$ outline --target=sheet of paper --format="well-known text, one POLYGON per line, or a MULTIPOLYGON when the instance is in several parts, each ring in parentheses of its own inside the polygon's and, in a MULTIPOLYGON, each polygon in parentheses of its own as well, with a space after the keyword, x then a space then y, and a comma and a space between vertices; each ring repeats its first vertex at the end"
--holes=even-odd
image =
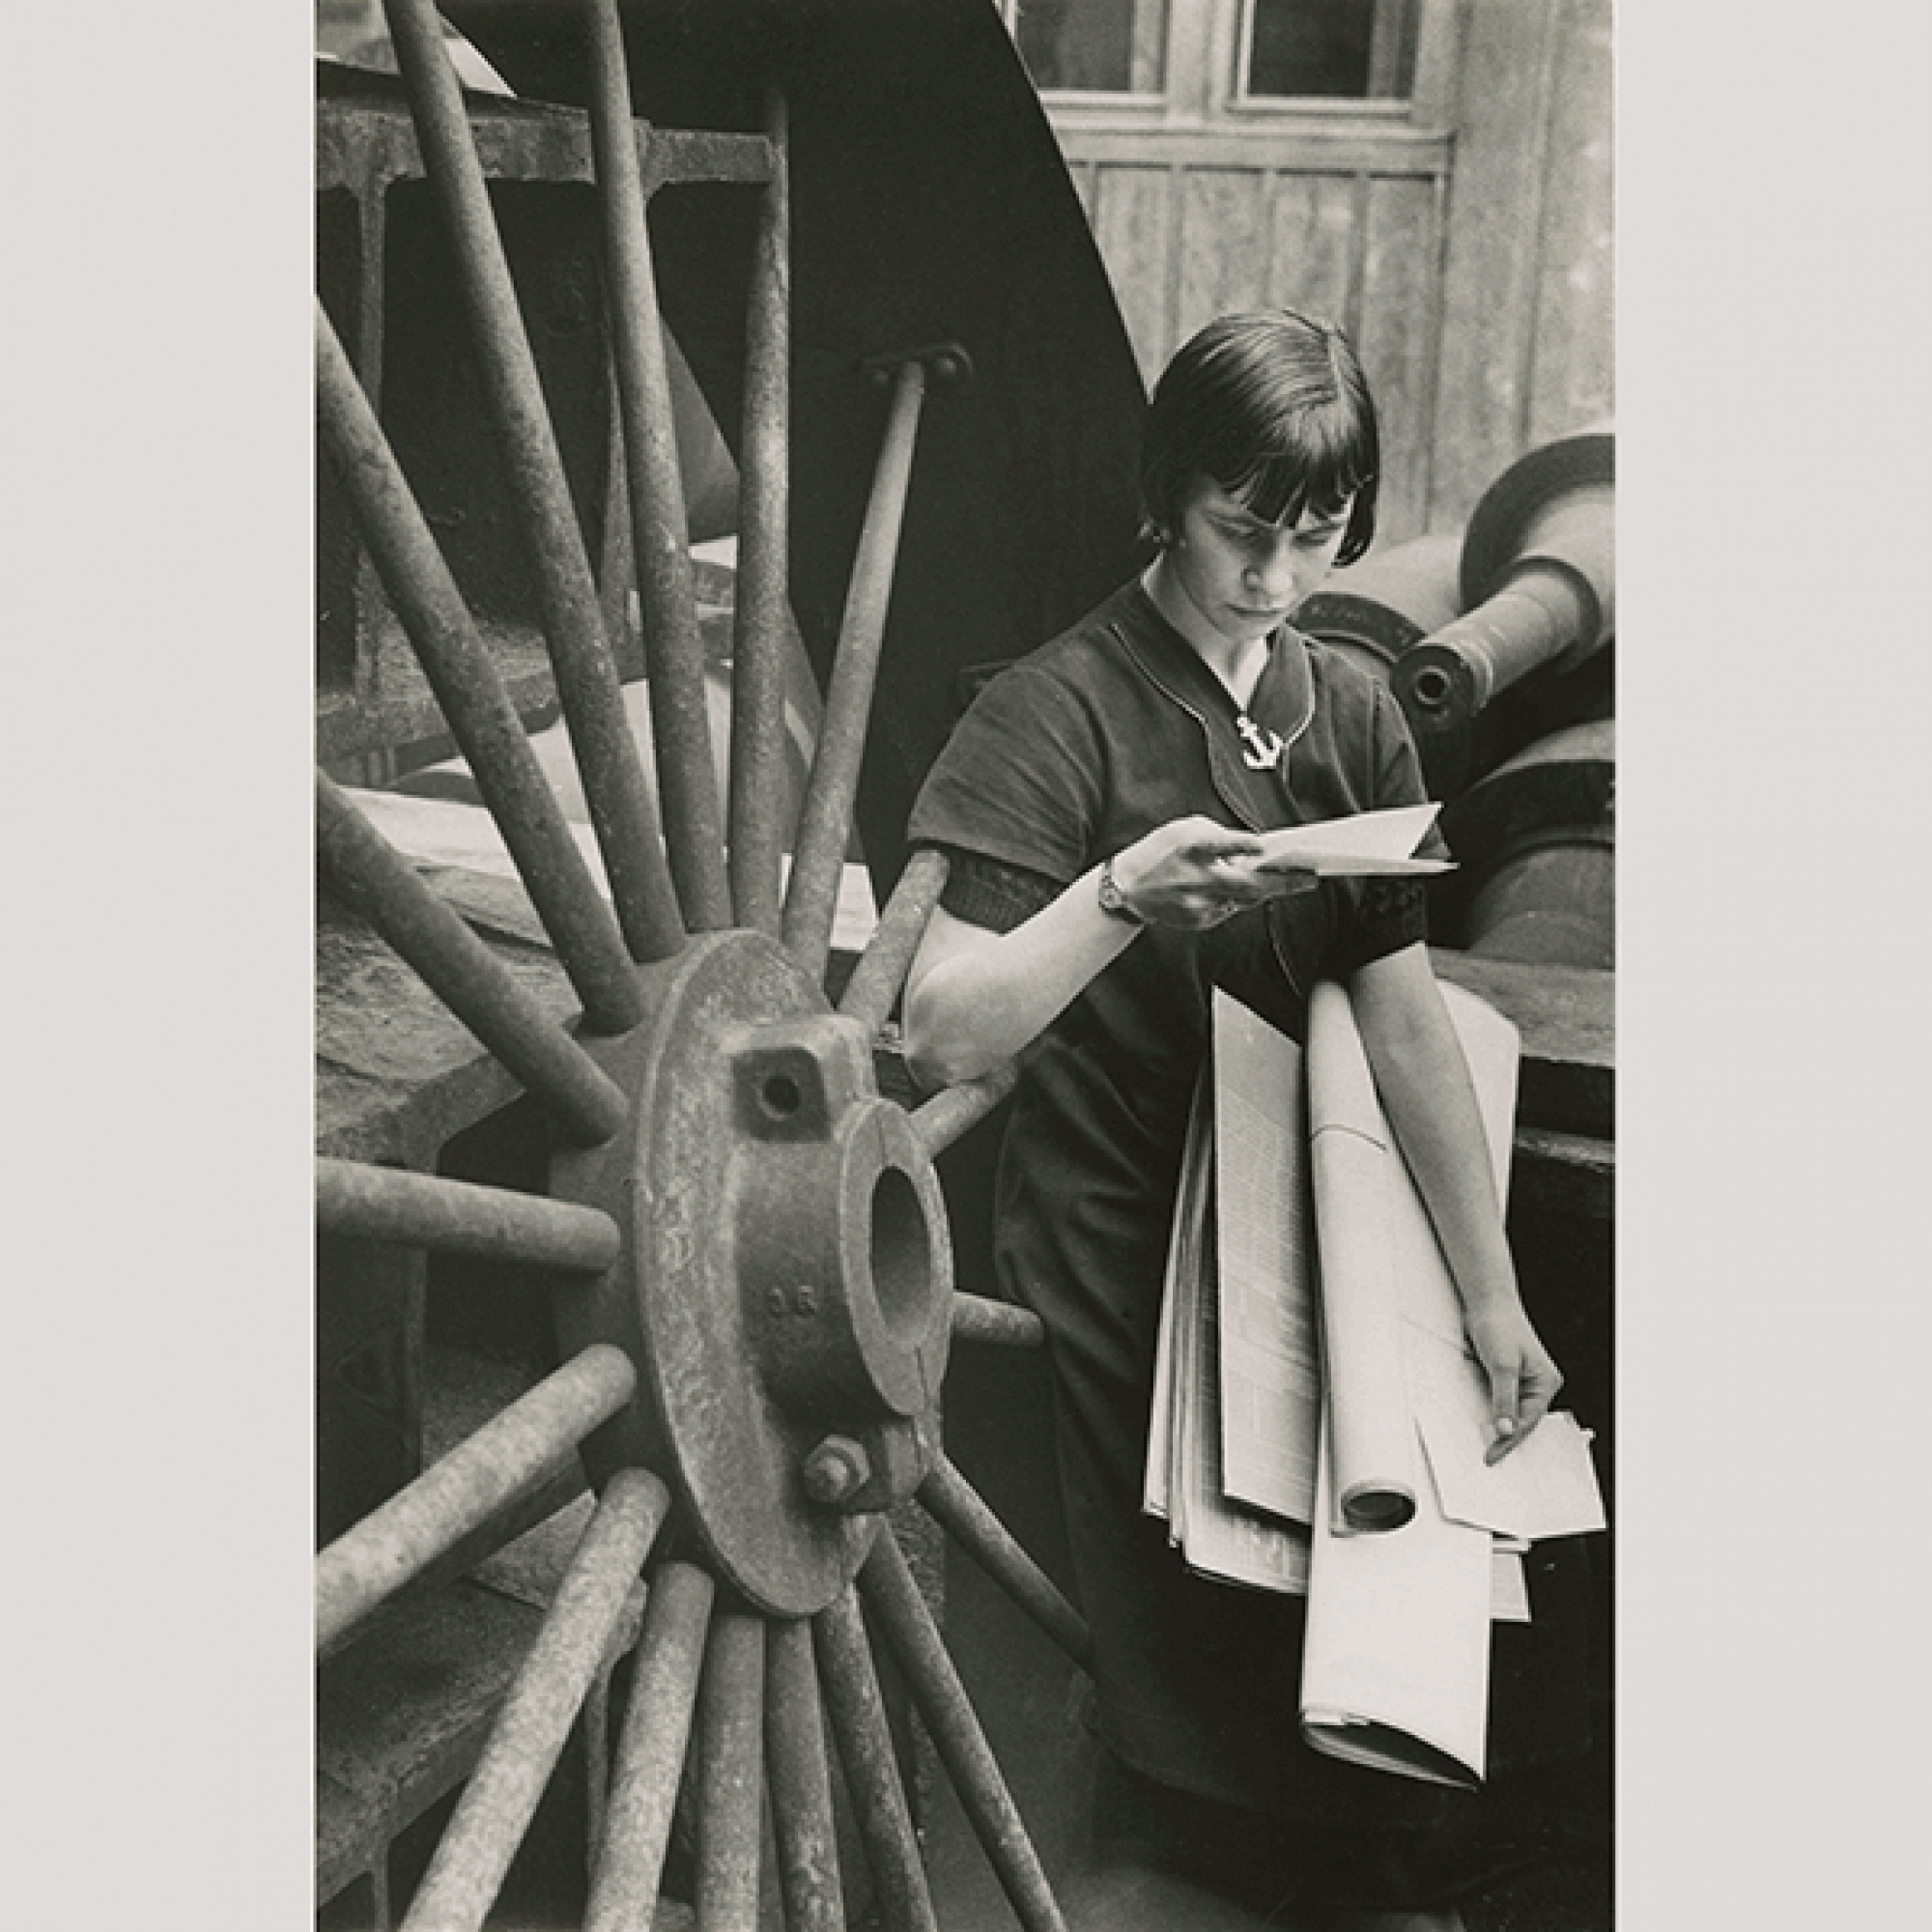
POLYGON ((1217 989, 1212 1002, 1214 1089, 1215 1264, 1220 1324, 1228 1345, 1221 1351, 1221 1439, 1224 1485, 1229 1498, 1306 1523, 1312 1519, 1321 1388, 1301 1048, 1239 1002, 1217 989))
POLYGON ((1259 867, 1309 868, 1323 876, 1390 874, 1422 876, 1453 869, 1451 862, 1416 859, 1412 855, 1439 812, 1439 804, 1431 803, 1368 812, 1264 833, 1259 867))
MULTIPOLYGON (((518 869, 491 812, 480 805, 349 786, 348 795, 390 842, 418 863, 457 867, 522 883, 518 869)), ((842 867, 831 943, 836 951, 861 952, 877 927, 878 915, 867 867, 849 862, 842 867)), ((590 824, 567 816, 565 822, 600 892, 610 895, 601 851, 590 824)), ((781 883, 789 877, 790 854, 781 855, 781 883)))
POLYGON ((1425 1470, 1415 1515, 1404 1526, 1376 1535, 1336 1535, 1330 1526, 1327 1489, 1331 1467, 1323 1446, 1312 1542, 1299 1719, 1310 1747, 1350 1761, 1430 1781, 1467 1788, 1480 1784, 1486 1766, 1491 1623, 1495 1585, 1492 1537, 1443 1517, 1425 1470))
POLYGON ((1490 1438, 1488 1379, 1478 1362, 1463 1348, 1409 1322, 1406 1324, 1405 1343, 1408 1385, 1419 1431, 1444 1512, 1453 1519, 1525 1541, 1602 1530, 1607 1525, 1601 1492, 1589 1451, 1589 1438, 1569 1411, 1550 1411, 1517 1448, 1492 1466, 1483 1461, 1490 1438))
POLYGON ((1494 1540, 1492 1558, 1492 1620, 1526 1623, 1532 1620, 1521 1552, 1504 1548, 1499 1540, 1494 1540))

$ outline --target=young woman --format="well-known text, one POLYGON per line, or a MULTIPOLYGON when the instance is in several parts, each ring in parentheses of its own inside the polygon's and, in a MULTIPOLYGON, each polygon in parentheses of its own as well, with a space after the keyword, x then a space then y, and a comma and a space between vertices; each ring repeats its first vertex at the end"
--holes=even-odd
MULTIPOLYGON (((1375 409, 1353 350, 1332 325, 1283 311, 1222 318, 1182 347, 1156 386, 1145 429, 1141 494, 1158 554, 1147 573, 986 687, 933 767, 909 824, 909 838, 952 853, 952 874, 908 980, 904 1036, 916 1073, 956 1080, 1024 1052, 999 1180, 997 1253, 1004 1292, 1037 1310, 1049 1329, 1065 1510, 1094 1657, 1104 1747, 1097 1827, 1148 1899, 1176 1874, 1264 1914, 1296 1897, 1390 1910, 1435 1904, 1479 1875, 1480 1801, 1322 1757, 1299 1742, 1296 1702, 1302 1601, 1218 1585, 1191 1575, 1140 1503, 1161 1285, 1182 1142, 1217 984, 1299 1039, 1318 979, 1347 982, 1384 1108, 1433 1217, 1492 1389, 1495 1456, 1533 1430, 1562 1379, 1525 1317, 1487 1167, 1472 1084, 1426 955, 1422 890, 1413 880, 1321 880, 1257 869, 1258 832, 1424 800, 1419 763, 1397 704, 1379 680, 1289 627, 1290 612, 1373 538, 1379 453, 1375 409)), ((1132 1909, 1117 1887, 1106 1921, 1124 1931, 1132 1909)), ((1454 1915, 1350 1922, 1452 1926, 1454 1915)))

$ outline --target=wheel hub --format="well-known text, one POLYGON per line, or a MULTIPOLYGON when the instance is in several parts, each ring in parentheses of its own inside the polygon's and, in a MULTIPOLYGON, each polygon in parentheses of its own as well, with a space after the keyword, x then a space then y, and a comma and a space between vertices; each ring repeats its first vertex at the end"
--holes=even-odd
POLYGON ((668 1468, 720 1575, 767 1614, 810 1615, 833 1600, 868 1550, 880 1512, 910 1494, 924 1474, 920 1426, 938 1399, 950 1338, 952 1263, 939 1182, 904 1113, 877 1094, 867 1030, 829 1009, 822 993, 776 943, 749 930, 704 936, 655 975, 651 1018, 602 1056, 635 1101, 631 1128, 602 1149, 558 1159, 553 1191, 611 1211, 624 1233, 624 1253, 608 1274, 559 1306, 565 1342, 615 1341, 639 1366, 639 1399, 585 1445, 595 1470, 639 1461, 668 1468))

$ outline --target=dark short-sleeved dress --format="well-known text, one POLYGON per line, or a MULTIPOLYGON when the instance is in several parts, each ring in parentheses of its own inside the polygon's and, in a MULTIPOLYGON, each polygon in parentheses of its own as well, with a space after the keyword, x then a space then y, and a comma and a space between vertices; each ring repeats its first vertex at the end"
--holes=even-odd
MULTIPOLYGON (((1037 1310, 1049 1331, 1064 1502, 1083 1608, 1092 1629, 1103 1739, 1130 1769, 1164 1785, 1252 1813, 1381 1828, 1437 1823, 1465 1797, 1324 1757, 1301 1742, 1296 1719, 1304 1602, 1194 1577, 1140 1504, 1162 1278, 1181 1146, 1217 983, 1299 1041, 1311 987, 1424 938, 1426 907, 1412 880, 1332 880, 1199 933, 1146 931, 1027 1050, 1001 1157, 995 1250, 1002 1293, 1037 1310)), ((1009 930, 1097 863, 1171 818, 1195 812, 1256 831, 1420 802, 1427 796, 1408 729, 1385 686, 1343 655, 1283 628, 1245 712, 1135 582, 1123 587, 1070 631, 1000 673, 975 701, 931 770, 908 826, 908 838, 956 854, 944 904, 967 922, 1009 930)), ((1575 1748, 1584 1714, 1573 1697, 1557 1724, 1512 1725, 1499 1706, 1492 1717, 1492 1754, 1575 1748)))

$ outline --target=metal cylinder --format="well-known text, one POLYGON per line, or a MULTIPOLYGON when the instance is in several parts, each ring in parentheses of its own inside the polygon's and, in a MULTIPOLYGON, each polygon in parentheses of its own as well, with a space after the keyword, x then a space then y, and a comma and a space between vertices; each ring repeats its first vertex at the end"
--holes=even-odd
POLYGON ((1614 855, 1615 725, 1609 720, 1571 726, 1539 740, 1451 802, 1441 814, 1441 830, 1461 863, 1463 904, 1455 942, 1477 955, 1609 969, 1614 965, 1614 855))
POLYGON ((1304 634, 1334 646, 1386 681, 1404 653, 1461 615, 1460 561, 1463 539, 1457 532, 1436 532, 1370 554, 1328 582, 1295 610, 1292 622, 1304 634))
POLYGON ((664 1485, 646 1470, 619 1471, 609 1483, 497 1721, 405 1919, 405 1932, 481 1927, 533 1815, 670 1500, 664 1485))
POLYGON ((1605 643, 1614 626, 1614 437, 1600 428, 1546 445, 1519 461, 1484 495, 1465 533, 1459 567, 1462 615, 1404 651, 1391 679, 1441 796, 1459 790, 1470 776, 1469 723, 1500 692, 1535 673, 1552 677, 1575 668, 1605 643))
POLYGON ((318 1230, 327 1234, 412 1244, 432 1251, 594 1274, 613 1264, 621 1250, 621 1233, 613 1219, 600 1210, 505 1189, 324 1156, 315 1163, 315 1191, 318 1230))
POLYGON ((316 1635, 319 1650, 327 1646, 516 1496, 531 1487, 596 1426, 622 1407, 636 1389, 636 1370, 620 1349, 595 1344, 549 1377, 320 1553, 316 1561, 316 1635))

